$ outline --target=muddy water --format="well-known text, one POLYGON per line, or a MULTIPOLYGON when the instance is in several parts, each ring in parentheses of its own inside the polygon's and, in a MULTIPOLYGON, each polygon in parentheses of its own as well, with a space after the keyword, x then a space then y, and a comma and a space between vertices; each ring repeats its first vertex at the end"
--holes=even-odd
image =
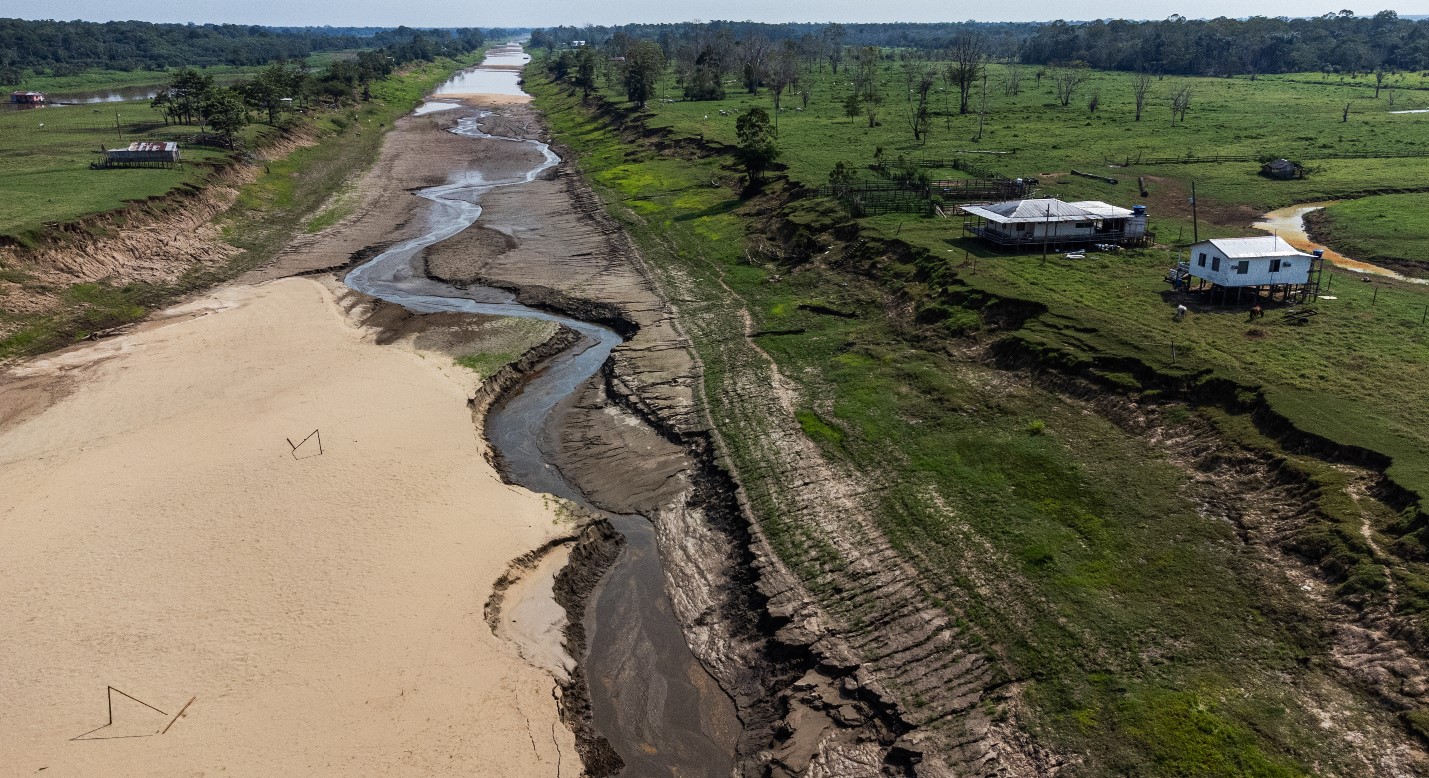
POLYGON ((518 45, 490 49, 480 65, 457 74, 434 91, 433 97, 438 99, 451 95, 501 95, 515 97, 527 96, 519 85, 520 69, 531 59, 518 45))
MULTIPOLYGON (((1304 218, 1307 214, 1334 204, 1340 201, 1324 201, 1293 206, 1269 212, 1251 226, 1257 229, 1274 233, 1296 248, 1307 252, 1323 248, 1310 239, 1305 228, 1304 218)), ((1417 284, 1429 284, 1429 279, 1409 277, 1384 267, 1352 259, 1325 247, 1324 259, 1341 268, 1353 272, 1399 280, 1417 284)))
MULTIPOLYGON (((593 596, 586 619, 589 651, 583 661, 589 682, 595 726, 626 762, 625 776, 727 776, 731 772, 738 725, 732 703, 689 650, 664 588, 664 578, 653 530, 643 517, 606 514, 628 541, 622 555, 593 596)), ((394 246, 350 273, 345 282, 354 289, 419 312, 456 311, 554 320, 585 335, 578 345, 551 360, 508 399, 488 413, 486 432, 490 443, 503 457, 506 477, 527 488, 556 495, 599 513, 560 473, 540 445, 560 419, 555 407, 599 370, 621 337, 609 328, 519 305, 508 292, 486 288, 458 289, 426 277, 420 265, 420 251, 471 226, 481 216, 480 196, 493 188, 527 183, 560 160, 546 145, 532 141, 495 138, 477 129, 478 118, 461 118, 455 132, 466 137, 509 141, 515 151, 538 150, 542 161, 520 177, 487 181, 478 171, 417 193, 432 202, 426 234, 394 246)))

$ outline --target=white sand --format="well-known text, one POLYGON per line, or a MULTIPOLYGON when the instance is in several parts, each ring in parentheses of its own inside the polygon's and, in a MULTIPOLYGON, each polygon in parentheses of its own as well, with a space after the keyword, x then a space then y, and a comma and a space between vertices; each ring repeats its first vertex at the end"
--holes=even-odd
POLYGON ((484 599, 509 561, 563 531, 541 497, 502 484, 484 461, 460 381, 443 373, 448 361, 380 345, 346 320, 324 285, 293 278, 258 287, 219 289, 214 313, 169 322, 25 366, 31 374, 66 369, 77 379, 74 393, 0 434, 0 774, 55 775, 552 775, 579 771, 571 735, 557 720, 551 676, 521 660, 515 647, 494 637, 481 618, 484 599), (92 734, 145 736, 77 742, 70 739, 105 723, 107 684, 163 709, 165 716, 116 695, 115 725, 92 734), (300 439, 320 427, 325 454, 295 461, 284 438, 300 439), (197 699, 166 735, 154 735, 190 697, 197 699))

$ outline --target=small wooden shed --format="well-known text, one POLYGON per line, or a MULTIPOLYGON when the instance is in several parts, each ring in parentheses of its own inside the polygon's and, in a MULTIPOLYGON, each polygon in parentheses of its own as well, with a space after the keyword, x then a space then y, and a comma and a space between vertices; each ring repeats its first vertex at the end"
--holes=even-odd
POLYGON ((132 143, 125 149, 106 149, 105 154, 105 166, 141 166, 158 165, 165 166, 179 163, 181 159, 180 149, 176 142, 143 141, 132 143))

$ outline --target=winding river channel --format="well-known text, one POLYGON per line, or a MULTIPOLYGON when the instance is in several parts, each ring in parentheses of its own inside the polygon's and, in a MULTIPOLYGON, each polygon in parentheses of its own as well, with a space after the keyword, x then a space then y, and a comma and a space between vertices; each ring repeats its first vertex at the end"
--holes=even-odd
MULTIPOLYGON (((416 192, 431 202, 426 234, 394 245, 347 275, 347 286, 419 313, 456 312, 534 318, 557 322, 583 335, 579 344, 552 358, 492 410, 486 421, 486 437, 501 457, 505 477, 526 488, 555 495, 606 517, 626 539, 625 550, 592 596, 586 616, 587 655, 581 659, 589 681, 595 730, 605 737, 625 761, 624 776, 729 776, 733 764, 734 732, 711 723, 734 721, 733 704, 689 650, 670 603, 653 528, 643 516, 610 514, 595 507, 564 477, 541 446, 553 425, 561 423, 559 405, 597 372, 623 338, 610 328, 518 304, 510 292, 484 287, 458 288, 425 276, 422 251, 470 227, 481 217, 481 195, 498 188, 526 184, 562 161, 544 142, 494 136, 479 129, 482 115, 461 118, 453 132, 464 137, 498 143, 525 144, 538 150, 542 161, 519 177, 487 180, 479 171, 458 175, 450 182, 416 192)), ((504 94, 520 94, 515 66, 527 60, 519 48, 489 52, 480 82, 486 87, 505 78, 504 94)), ((439 92, 470 91, 470 70, 439 92)), ((442 109, 446 103, 428 103, 419 113, 442 109)))

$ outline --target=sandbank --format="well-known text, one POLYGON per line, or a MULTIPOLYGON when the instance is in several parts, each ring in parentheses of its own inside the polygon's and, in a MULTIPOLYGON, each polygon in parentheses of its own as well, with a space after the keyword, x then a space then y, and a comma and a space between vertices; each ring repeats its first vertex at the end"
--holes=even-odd
POLYGON ((381 346, 337 304, 332 290, 316 280, 293 278, 251 287, 221 288, 180 316, 111 339, 18 365, 5 381, 65 378, 70 391, 10 419, 0 435, 0 758, 8 774, 83 775, 552 775, 579 772, 572 736, 558 719, 552 674, 523 660, 517 646, 493 636, 481 613, 492 586, 511 560, 568 531, 544 498, 502 483, 486 462, 466 400, 472 381, 447 359, 399 345, 381 346))

